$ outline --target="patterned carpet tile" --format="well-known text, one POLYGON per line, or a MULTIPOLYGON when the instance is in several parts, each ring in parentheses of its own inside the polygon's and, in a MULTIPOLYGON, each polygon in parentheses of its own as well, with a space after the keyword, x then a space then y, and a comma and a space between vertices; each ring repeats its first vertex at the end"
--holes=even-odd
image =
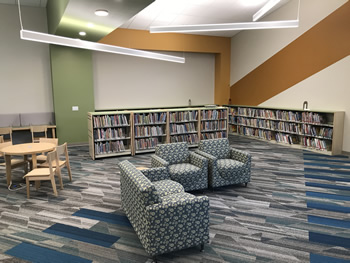
MULTIPOLYGON (((320 262, 339 263, 350 262, 350 188, 350 159, 346 156, 328 156, 239 136, 230 136, 230 143, 232 147, 250 152, 252 156, 252 176, 247 188, 242 185, 222 187, 214 190, 194 191, 194 195, 208 195, 210 202, 210 240, 202 253, 195 247, 159 256, 159 262, 195 262, 212 263, 235 262, 320 262)), ((150 167, 150 154, 93 160, 88 156, 88 146, 70 146, 69 151, 73 175, 73 182, 69 181, 66 168, 62 170, 64 189, 59 191, 59 197, 54 196, 49 182, 43 182, 39 190, 31 186, 31 199, 26 199, 26 190, 23 186, 23 170, 13 169, 13 187, 8 191, 6 184, 5 168, 0 167, 0 244, 0 262, 55 262, 47 258, 53 258, 59 262, 151 262, 123 211, 120 196, 120 183, 118 163, 123 160, 128 160, 140 168, 150 167)))

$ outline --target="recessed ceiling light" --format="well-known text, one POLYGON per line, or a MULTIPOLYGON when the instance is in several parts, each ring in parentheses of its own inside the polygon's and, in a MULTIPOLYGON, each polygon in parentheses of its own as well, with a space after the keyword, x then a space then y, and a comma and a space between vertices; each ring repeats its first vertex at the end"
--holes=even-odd
POLYGON ((99 9, 95 11, 95 15, 100 16, 108 16, 109 12, 107 10, 101 9, 99 9))
POLYGON ((82 31, 78 33, 80 34, 78 35, 82 36, 86 36, 86 32, 82 31))

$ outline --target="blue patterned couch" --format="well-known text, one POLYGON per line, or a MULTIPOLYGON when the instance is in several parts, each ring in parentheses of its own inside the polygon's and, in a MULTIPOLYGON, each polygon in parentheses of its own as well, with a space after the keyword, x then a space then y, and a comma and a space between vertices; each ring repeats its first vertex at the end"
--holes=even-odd
POLYGON ((249 153, 236 149, 230 148, 228 139, 226 138, 217 139, 201 140, 199 144, 198 150, 195 152, 208 159, 209 163, 209 186, 213 188, 228 185, 238 184, 245 183, 246 186, 249 181, 250 183, 251 169, 251 156, 249 153))
POLYGON ((127 160, 119 163, 120 170, 121 192, 122 205, 125 212, 146 251, 150 256, 154 256, 174 251, 207 243, 209 239, 209 199, 205 196, 197 197, 191 194, 184 192, 182 185, 169 179, 169 176, 166 168, 153 168, 140 171, 127 160))
POLYGON ((155 150, 155 155, 151 155, 151 163, 152 167, 167 167, 171 179, 179 183, 184 187, 185 191, 189 191, 203 189, 208 189, 208 161, 203 157, 193 152, 189 152, 188 145, 186 142, 181 142, 177 143, 162 144, 157 146, 155 150))

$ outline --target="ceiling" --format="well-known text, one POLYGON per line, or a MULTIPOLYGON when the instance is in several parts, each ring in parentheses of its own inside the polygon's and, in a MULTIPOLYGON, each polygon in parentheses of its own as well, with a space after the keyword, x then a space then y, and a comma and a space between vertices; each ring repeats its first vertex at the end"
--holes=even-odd
MULTIPOLYGON (((246 22, 252 21, 252 16, 269 0, 155 0, 66 0, 68 3, 60 22, 56 34, 93 41, 97 41, 117 28, 123 28, 143 30, 149 30, 150 26, 177 25, 181 25, 223 23, 246 22), (109 11, 109 16, 105 17, 98 17, 93 13, 97 9, 105 9, 109 11), (83 38, 78 35, 78 31, 84 31, 88 34, 83 38)), ((41 7, 45 7, 48 1, 54 0, 21 0, 21 5, 41 7)), ((239 31, 222 31, 224 32, 196 33, 197 34, 212 35, 216 36, 231 37, 239 31)), ((0 4, 16 4, 18 0, 0 0, 0 4)), ((282 0, 279 4, 268 13, 270 13, 287 3, 290 0, 282 0)))

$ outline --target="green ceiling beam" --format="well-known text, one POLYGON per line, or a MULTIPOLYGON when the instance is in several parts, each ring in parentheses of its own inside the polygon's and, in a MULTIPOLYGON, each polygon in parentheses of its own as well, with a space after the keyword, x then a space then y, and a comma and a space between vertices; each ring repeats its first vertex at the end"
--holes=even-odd
POLYGON ((57 29, 64 14, 66 8, 68 4, 69 0, 48 0, 47 5, 47 11, 48 29, 48 33, 51 34, 55 34, 57 29))

